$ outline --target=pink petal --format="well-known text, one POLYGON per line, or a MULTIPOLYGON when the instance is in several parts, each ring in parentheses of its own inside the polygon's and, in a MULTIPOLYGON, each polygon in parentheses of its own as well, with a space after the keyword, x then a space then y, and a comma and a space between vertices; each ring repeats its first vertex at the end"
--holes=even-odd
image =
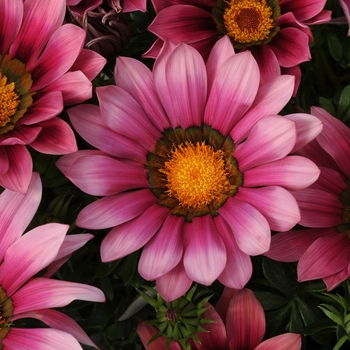
POLYGON ((144 148, 133 140, 127 138, 122 135, 120 135, 110 129, 102 118, 99 107, 95 105, 83 104, 74 107, 68 110, 68 114, 75 130, 89 143, 93 146, 109 154, 116 156, 121 156, 127 158, 141 161, 145 161, 147 152, 144 148))
POLYGON ((177 46, 169 56, 164 58, 161 54, 157 59, 154 69, 154 78, 156 90, 164 108, 174 128, 180 126, 184 129, 194 125, 198 126, 202 124, 204 110, 207 94, 207 81, 205 64, 199 53, 194 49, 182 43, 177 46))
POLYGON ((214 81, 218 71, 224 62, 230 57, 235 54, 233 46, 228 36, 224 35, 223 37, 216 42, 211 51, 208 59, 206 64, 208 80, 208 85, 209 89, 210 89, 214 81))
POLYGON ((327 291, 330 291, 336 287, 342 282, 346 280, 350 275, 348 271, 348 267, 345 267, 345 268, 338 272, 334 274, 323 278, 323 280, 327 287, 327 291))
POLYGON ((240 250, 249 255, 258 255, 264 253, 269 249, 271 237, 270 228, 268 223, 264 216, 257 210, 254 207, 247 203, 231 197, 226 202, 219 210, 219 213, 223 218, 231 229, 237 244, 240 250))
POLYGON ((17 192, 25 193, 27 190, 31 179, 32 173, 32 159, 26 147, 22 145, 15 145, 6 147, 7 156, 10 162, 8 171, 4 174, 0 175, 0 185, 5 188, 17 192))
POLYGON ((63 100, 65 106, 83 102, 87 100, 92 97, 92 85, 88 78, 80 71, 76 71, 72 72, 68 72, 63 75, 57 79, 48 86, 42 91, 44 93, 52 91, 57 91, 61 92, 63 100))
POLYGON ((42 129, 41 127, 37 126, 30 126, 20 125, 16 126, 16 128, 6 134, 0 135, 0 142, 1 146, 27 145, 34 141, 42 129))
POLYGON ((235 198, 248 203, 255 207, 267 220, 270 226, 271 230, 278 231, 287 231, 294 227, 300 221, 300 213, 298 205, 295 199, 291 193, 279 186, 272 186, 256 188, 246 188, 241 186, 235 196, 235 198))
POLYGON ((22 21, 23 17, 23 0, 4 0, 0 2, 0 35, 1 39, 0 48, 0 54, 4 56, 8 50, 10 46, 14 40, 21 26, 22 21))
MULTIPOLYGON (((149 340, 156 334, 160 332, 153 326, 146 323, 139 323, 136 330, 138 335, 140 338, 143 344, 147 349, 148 350, 155 350, 166 349, 166 337, 164 336, 159 337, 148 345, 149 340)), ((171 342, 171 343, 167 349, 170 350, 181 350, 181 349, 180 345, 174 342, 171 342)))
POLYGON ((308 1, 302 0, 281 0, 280 3, 281 9, 283 13, 292 12, 298 21, 304 21, 309 19, 315 16, 322 11, 326 3, 326 0, 306 0, 308 1))
POLYGON ((185 270, 181 260, 180 263, 173 269, 169 272, 161 276, 156 279, 156 286, 159 293, 164 299, 165 301, 170 302, 184 295, 190 288, 193 281, 190 279, 185 270))
POLYGON ((113 130, 117 133, 131 139, 140 144, 146 149, 150 149, 153 148, 156 142, 162 135, 150 122, 137 102, 131 95, 121 88, 117 86, 109 85, 110 86, 98 87, 96 91, 99 100, 101 115, 103 120, 109 128, 113 130))
POLYGON ((291 27, 286 28, 282 28, 278 33, 268 45, 272 48, 281 66, 286 67, 292 67, 311 59, 311 56, 309 48, 309 36, 299 29, 291 27))
POLYGON ((55 310, 47 309, 43 309, 30 312, 22 313, 11 318, 14 321, 21 318, 34 318, 39 320, 44 323, 50 327, 67 333, 73 335, 75 339, 82 343, 93 347, 97 349, 98 348, 91 340, 81 327, 71 318, 62 313, 55 310))
POLYGON ((233 295, 239 291, 239 289, 235 289, 226 287, 225 286, 215 306, 215 309, 219 315, 221 319, 226 321, 226 317, 229 305, 233 295))
POLYGON ((336 233, 338 232, 334 229, 325 228, 327 229, 300 229, 276 234, 272 236, 270 249, 264 255, 274 260, 285 262, 291 262, 298 261, 303 255, 312 243, 316 240, 321 237, 338 234, 336 233))
POLYGON ((317 181, 312 185, 312 188, 322 190, 330 193, 340 197, 342 192, 347 189, 346 179, 344 175, 341 174, 337 171, 333 169, 329 168, 320 167, 321 172, 319 177, 317 181))
POLYGON ((197 282, 208 286, 214 282, 222 272, 225 267, 227 259, 227 255, 225 246, 216 228, 210 215, 206 215, 204 216, 194 218, 191 223, 185 223, 184 230, 185 249, 183 261, 187 275, 193 280, 197 282))
POLYGON ((339 0, 339 4, 340 4, 343 10, 346 20, 348 23, 348 28, 349 26, 348 33, 348 37, 350 34, 350 4, 348 0, 339 0))
POLYGON ((24 117, 19 120, 20 125, 31 125, 50 119, 59 115, 62 111, 64 106, 63 103, 62 93, 59 91, 53 91, 43 95, 42 97, 35 101, 35 103, 29 108, 24 117))
POLYGON ((80 52, 79 55, 71 67, 69 71, 81 71, 87 77, 90 82, 99 74, 106 63, 106 59, 104 57, 92 50, 83 48, 80 52))
POLYGON ((249 134, 247 140, 237 146, 233 154, 237 161, 240 171, 245 171, 249 169, 263 164, 281 159, 287 155, 291 151, 295 144, 296 138, 296 131, 295 124, 284 117, 276 116, 269 116, 261 119, 254 125, 249 134))
POLYGON ((220 216, 214 217, 214 222, 221 237, 224 243, 226 249, 227 255, 227 260, 226 265, 224 269, 218 278, 219 281, 224 285, 231 288, 235 288, 239 289, 243 288, 252 276, 252 265, 251 261, 250 256, 242 252, 238 247, 232 232, 226 223, 220 216))
POLYGON ((295 80, 291 76, 283 75, 270 80, 265 84, 260 87, 253 103, 245 115, 234 127, 230 134, 234 141, 238 143, 245 139, 254 125, 261 119, 269 115, 274 115, 280 112, 283 107, 287 104, 291 97, 295 80))
POLYGON ((68 123, 63 120, 59 118, 55 118, 42 122, 39 125, 43 128, 38 136, 38 137, 29 145, 39 152, 46 154, 58 155, 71 153, 77 151, 77 146, 73 130, 71 128, 68 123))
POLYGON ((137 10, 144 12, 147 10, 147 1, 145 0, 128 0, 123 3, 122 12, 126 12, 139 11, 137 10))
POLYGON ((157 198, 147 189, 133 191, 120 193, 119 194, 102 198, 94 202, 82 209, 77 218, 77 226, 94 230, 108 228, 119 225, 128 221, 143 213, 149 206, 157 202, 157 198))
POLYGON ((228 347, 228 342, 226 333, 226 329, 223 321, 212 305, 207 302, 204 307, 208 308, 202 315, 201 317, 209 319, 214 321, 214 323, 208 323, 201 326, 208 332, 197 332, 196 334, 199 339, 201 344, 195 343, 198 349, 206 350, 210 350, 227 349, 228 347))
POLYGON ((15 241, 6 251, 4 256, 4 260, 0 267, 0 273, 1 285, 9 297, 24 283, 30 278, 45 267, 55 259, 68 229, 68 225, 52 223, 36 227, 15 241))
POLYGON ((25 63, 27 71, 31 72, 34 63, 52 35, 62 24, 66 9, 66 2, 63 0, 48 0, 44 2, 37 0, 26 0, 23 5, 24 9, 22 24, 19 33, 10 48, 10 59, 16 58, 25 63))
POLYGON ((95 155, 93 156, 83 156, 77 159, 65 173, 65 176, 84 192, 93 195, 102 196, 111 195, 128 190, 142 188, 148 188, 148 184, 146 175, 143 166, 137 163, 128 163, 120 161, 104 155, 95 155))
POLYGON ((6 251, 22 234, 29 224, 33 217, 39 205, 41 199, 42 189, 39 173, 33 173, 26 194, 5 190, 0 194, 0 233, 1 231, 0 240, 0 261, 2 262, 6 251))
POLYGON ((258 64, 260 72, 260 85, 263 85, 281 75, 281 68, 277 58, 275 54, 271 48, 267 45, 254 45, 249 48, 258 64))
POLYGON ((162 106, 155 88, 152 73, 148 67, 137 60, 126 57, 118 57, 114 75, 117 87, 119 86, 132 95, 142 108, 147 116, 153 123, 161 132, 166 128, 170 127, 170 123, 162 106))
POLYGON ((296 152, 307 144, 311 141, 318 135, 319 135, 322 130, 322 123, 319 118, 313 116, 313 115, 301 113, 297 113, 293 114, 289 114, 284 117, 294 122, 296 126, 297 137, 295 145, 291 152, 296 152))
POLYGON ((65 174, 75 161, 79 158, 89 156, 87 157, 98 155, 107 155, 103 152, 98 150, 81 150, 78 152, 72 153, 64 156, 59 159, 55 164, 60 170, 62 172, 65 174))
POLYGON ((204 118, 205 123, 218 130, 225 135, 229 133, 233 127, 243 116, 246 111, 250 108, 253 103, 257 93, 259 84, 259 69, 256 62, 250 52, 246 51, 232 56, 222 64, 211 89, 206 108, 204 118))
POLYGON ((55 307, 62 307, 67 305, 74 300, 81 300, 95 302, 105 302, 105 296, 101 290, 92 286, 79 283, 63 281, 64 280, 55 280, 47 278, 33 278, 19 289, 11 298, 16 306, 14 312, 17 316, 26 312, 55 307))
POLYGON ((70 334, 59 330, 53 329, 38 328, 34 329, 28 328, 13 328, 11 327, 10 331, 2 341, 3 346, 4 344, 4 349, 11 349, 30 350, 34 349, 57 350, 69 349, 70 350, 80 350, 82 349, 80 345, 76 339, 70 334))
POLYGON ((260 303, 251 290, 243 288, 235 293, 230 301, 226 317, 226 326, 230 349, 254 349, 262 340, 265 332, 266 326, 264 311, 260 303))
POLYGON ((159 230, 148 242, 143 249, 138 264, 138 270, 141 276, 147 280, 154 280, 170 271, 179 263, 182 258, 183 250, 182 234, 183 222, 183 218, 172 215, 169 215, 159 230))
POLYGON ((321 237, 311 244, 304 255, 300 258, 297 269, 299 282, 321 278, 329 276, 339 272, 349 265, 350 245, 345 233, 331 236, 321 237))
POLYGON ((8 156, 6 151, 6 147, 1 147, 0 145, 0 176, 8 171, 9 167, 9 161, 8 156))
POLYGON ((303 190, 292 192, 297 201, 301 212, 301 219, 299 223, 305 227, 320 228, 336 226, 342 223, 342 214, 343 206, 338 197, 337 196, 322 190, 308 188, 303 190))
POLYGON ((131 220, 112 229, 102 241, 100 250, 102 262, 107 262, 119 259, 141 248, 153 237, 162 225, 164 221, 169 214, 169 209, 158 205, 159 204, 153 204, 146 209, 141 215, 131 220))
POLYGON ((33 78, 33 82, 32 91, 37 91, 47 86, 67 72, 78 56, 83 46, 85 39, 85 31, 81 28, 72 24, 66 24, 56 30, 51 37, 42 53, 32 69, 31 73, 33 78))
POLYGON ((319 107, 312 107, 310 112, 323 122, 323 132, 317 137, 317 141, 324 150, 333 157, 338 166, 344 173, 349 179, 350 176, 350 163, 347 159, 348 155, 350 151, 350 131, 348 127, 338 119, 332 116, 326 111, 319 107))
POLYGON ((295 156, 289 156, 273 162, 261 165, 245 171, 244 174, 244 187, 253 187, 273 185, 281 186, 291 190, 299 190, 307 187, 316 181, 320 173, 319 168, 311 161, 305 157, 295 156))
POLYGON ((86 234, 80 233, 82 234, 71 234, 66 236, 63 242, 55 259, 52 263, 48 265, 47 270, 41 277, 51 277, 64 263, 68 261, 72 254, 74 252, 79 249, 95 236, 91 234, 86 234))
POLYGON ((163 40, 169 40, 176 44, 182 42, 187 43, 193 43, 208 38, 217 36, 217 31, 211 13, 198 7, 186 4, 182 4, 175 6, 170 6, 165 8, 159 12, 151 24, 149 25, 148 30, 163 40))
POLYGON ((257 346, 254 350, 276 350, 274 349, 283 350, 300 350, 302 344, 301 340, 301 336, 300 334, 290 333, 285 333, 266 340, 257 346))

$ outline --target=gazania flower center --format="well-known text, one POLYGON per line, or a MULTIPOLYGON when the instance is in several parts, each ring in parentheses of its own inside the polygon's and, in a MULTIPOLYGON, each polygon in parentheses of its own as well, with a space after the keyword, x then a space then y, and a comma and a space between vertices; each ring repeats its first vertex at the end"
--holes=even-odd
POLYGON ((242 183, 242 175, 233 156, 234 146, 233 140, 228 136, 224 136, 207 125, 194 126, 184 130, 179 127, 174 129, 170 128, 163 131, 163 137, 158 140, 154 149, 148 153, 145 166, 148 171, 148 180, 151 191, 158 199, 160 205, 170 208, 172 214, 184 216, 186 221, 191 221, 193 217, 209 214, 213 216, 218 215, 218 210, 228 198, 236 193, 238 188, 242 183))
POLYGON ((25 64, 16 59, 9 60, 7 55, 3 56, 0 55, 0 134, 6 133, 14 128, 16 123, 24 114, 33 101, 32 96, 34 92, 30 92, 32 84, 31 74, 26 71, 25 64))
POLYGON ((2 341, 6 336, 10 328, 11 322, 11 318, 13 314, 13 304, 11 299, 7 296, 5 291, 0 287, 0 349, 2 349, 2 341))
POLYGON ((215 200, 222 193, 229 189, 229 182, 227 176, 228 175, 225 169, 224 152, 220 150, 215 151, 211 146, 205 144, 204 142, 193 144, 189 142, 185 142, 184 144, 180 144, 176 149, 171 152, 171 159, 165 163, 164 169, 159 170, 166 175, 167 183, 166 185, 168 194, 178 199, 181 205, 189 208, 202 209, 215 200))
POLYGON ((7 77, 2 75, 0 71, 0 127, 5 126, 11 120, 10 117, 14 115, 20 102, 19 97, 14 90, 15 86, 14 82, 10 83, 7 82, 7 77))
POLYGON ((223 15, 224 23, 228 35, 236 42, 243 43, 259 42, 268 38, 272 29, 275 25, 273 18, 272 8, 266 3, 266 0, 231 0, 223 15))

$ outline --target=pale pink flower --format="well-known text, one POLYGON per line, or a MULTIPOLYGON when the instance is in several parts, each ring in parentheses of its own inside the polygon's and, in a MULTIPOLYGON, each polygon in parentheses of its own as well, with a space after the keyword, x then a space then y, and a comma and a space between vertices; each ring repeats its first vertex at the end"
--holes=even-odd
POLYGON ((98 302, 103 302, 105 299, 102 291, 94 287, 78 283, 33 276, 51 264, 55 264, 57 260, 65 257, 80 247, 93 236, 89 234, 71 235, 66 237, 68 225, 52 223, 37 227, 22 235, 32 218, 40 202, 42 189, 39 174, 34 172, 26 194, 5 190, 0 196, 0 346, 6 349, 51 349, 82 349, 79 342, 96 347, 86 334, 74 320, 53 308, 65 306, 76 299, 98 302), (16 328, 16 321, 24 318, 36 318, 52 328, 16 328))
POLYGON ((223 284, 233 288, 242 288, 250 278, 252 271, 250 256, 261 254, 270 248, 270 230, 290 230, 300 219, 297 203, 288 190, 305 188, 317 179, 320 170, 305 157, 287 155, 315 137, 321 130, 321 122, 309 114, 294 114, 284 117, 276 115, 291 97, 294 81, 292 76, 280 76, 259 87, 260 78, 258 65, 249 51, 235 54, 228 38, 224 37, 216 44, 206 66, 198 51, 183 43, 176 46, 168 42, 155 62, 153 73, 138 60, 124 57, 118 58, 115 71, 115 85, 96 88, 100 107, 86 104, 71 108, 68 112, 73 126, 84 139, 99 150, 83 150, 63 157, 55 164, 74 184, 87 193, 103 197, 82 210, 77 217, 77 226, 92 229, 113 228, 104 239, 101 246, 102 261, 107 262, 122 258, 144 246, 138 266, 139 273, 147 280, 156 280, 158 292, 168 301, 185 294, 193 280, 208 286, 218 278, 223 284))
POLYGON ((214 43, 223 35, 228 35, 236 50, 250 50, 260 66, 262 83, 282 73, 296 75, 294 94, 299 84, 301 74, 298 65, 303 62, 310 60, 311 56, 309 48, 309 44, 313 39, 309 25, 323 23, 331 20, 330 11, 323 10, 326 0, 283 0, 279 1, 263 0, 201 0, 152 0, 157 15, 148 29, 159 38, 144 56, 153 58, 157 56, 165 40, 169 40, 175 43, 184 42, 196 48, 206 60, 214 43))
POLYGON ((312 107, 311 113, 319 118, 323 123, 323 130, 314 141, 298 152, 310 158, 322 169, 319 179, 307 189, 293 192, 301 211, 301 219, 299 224, 309 229, 292 230, 272 236, 271 250, 265 255, 273 259, 286 262, 299 261, 297 268, 298 278, 300 282, 322 278, 326 284, 329 291, 350 276, 350 198, 349 194, 350 162, 350 129, 339 120, 320 107, 312 107))
MULTIPOLYGON (((213 320, 216 322, 202 325, 208 332, 196 332, 201 344, 194 341, 192 343, 191 349, 211 350, 301 350, 301 338, 300 334, 290 333, 285 333, 263 341, 266 325, 264 311, 260 303, 251 290, 247 289, 235 290, 226 287, 215 308, 209 302, 205 305, 209 309, 203 313, 201 317, 213 320)), ((159 332, 156 328, 146 323, 140 323, 137 328, 137 332, 147 350, 157 350, 165 348, 166 338, 162 336, 152 342, 147 347, 147 344, 152 337, 159 332)), ((171 342, 169 350, 181 350, 182 348, 177 342, 171 342)))
POLYGON ((26 145, 30 146, 39 152, 49 154, 67 154, 77 150, 74 134, 68 124, 57 116, 62 112, 64 105, 71 105, 87 100, 92 94, 91 80, 99 73, 106 60, 94 52, 83 48, 85 34, 84 30, 71 24, 62 25, 65 15, 66 5, 65 0, 5 0, 0 2, 0 186, 16 191, 26 192, 32 173, 32 160, 26 145))

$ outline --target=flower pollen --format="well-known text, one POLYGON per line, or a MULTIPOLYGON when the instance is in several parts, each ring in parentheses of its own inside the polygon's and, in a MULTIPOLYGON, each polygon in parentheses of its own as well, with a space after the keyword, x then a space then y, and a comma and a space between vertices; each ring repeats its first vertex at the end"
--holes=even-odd
POLYGON ((231 0, 226 4, 228 5, 223 14, 224 25, 228 36, 232 38, 235 42, 244 43, 260 42, 268 38, 270 34, 271 30, 275 26, 272 9, 266 2, 266 0, 231 0))
POLYGON ((11 121, 11 117, 16 113, 18 105, 21 103, 19 97, 15 91, 15 86, 14 82, 10 83, 7 82, 7 77, 2 75, 0 71, 0 127, 4 127, 8 123, 11 121))
POLYGON ((221 150, 214 150, 212 146, 204 144, 206 142, 197 142, 195 145, 190 142, 186 142, 179 145, 171 153, 171 159, 164 164, 164 168, 158 171, 166 175, 167 183, 166 185, 167 189, 166 193, 170 196, 177 198, 181 205, 193 209, 202 209, 214 201, 223 193, 229 191, 230 184, 228 179, 228 175, 225 169, 224 152, 221 150))

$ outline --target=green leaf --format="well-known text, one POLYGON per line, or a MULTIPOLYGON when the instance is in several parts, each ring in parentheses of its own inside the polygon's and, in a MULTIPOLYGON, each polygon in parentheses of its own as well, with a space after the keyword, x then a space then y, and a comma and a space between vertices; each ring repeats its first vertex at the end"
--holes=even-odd
POLYGON ((339 350, 344 343, 348 340, 348 338, 345 334, 343 337, 341 337, 333 349, 334 350, 339 350))
POLYGON ((342 45, 339 39, 336 34, 330 31, 329 30, 327 37, 327 42, 329 51, 331 55, 335 60, 339 62, 342 57, 343 53, 343 50, 342 45))
POLYGON ((267 311, 279 308, 287 304, 288 304, 289 300, 285 297, 275 293, 263 291, 254 291, 254 293, 262 305, 264 310, 267 311))
POLYGON ((263 271, 266 278, 274 287, 283 293, 287 295, 293 295, 295 292, 297 282, 295 281, 297 280, 296 276, 291 276, 290 268, 287 264, 283 264, 269 259, 265 258, 262 265, 263 271))
POLYGON ((106 277, 104 277, 100 279, 100 282, 101 288, 107 298, 112 301, 114 297, 114 291, 113 286, 110 279, 106 277))
POLYGON ((327 99, 323 97, 319 97, 319 103, 322 108, 323 108, 332 115, 335 116, 336 116, 336 112, 334 107, 332 103, 327 99))
POLYGON ((330 305, 322 304, 319 307, 330 319, 336 323, 341 326, 343 326, 343 321, 341 316, 337 310, 331 306, 330 305))
POLYGON ((350 122, 350 85, 347 85, 342 91, 339 99, 337 111, 337 117, 341 120, 346 124, 350 122))
POLYGON ((296 300, 298 309, 303 320, 304 325, 306 326, 312 323, 313 322, 317 321, 318 318, 314 311, 300 298, 297 298, 296 300))
POLYGON ((125 263, 123 271, 123 281, 125 285, 128 285, 132 280, 136 272, 140 254, 140 250, 139 250, 129 255, 125 258, 125 263))

